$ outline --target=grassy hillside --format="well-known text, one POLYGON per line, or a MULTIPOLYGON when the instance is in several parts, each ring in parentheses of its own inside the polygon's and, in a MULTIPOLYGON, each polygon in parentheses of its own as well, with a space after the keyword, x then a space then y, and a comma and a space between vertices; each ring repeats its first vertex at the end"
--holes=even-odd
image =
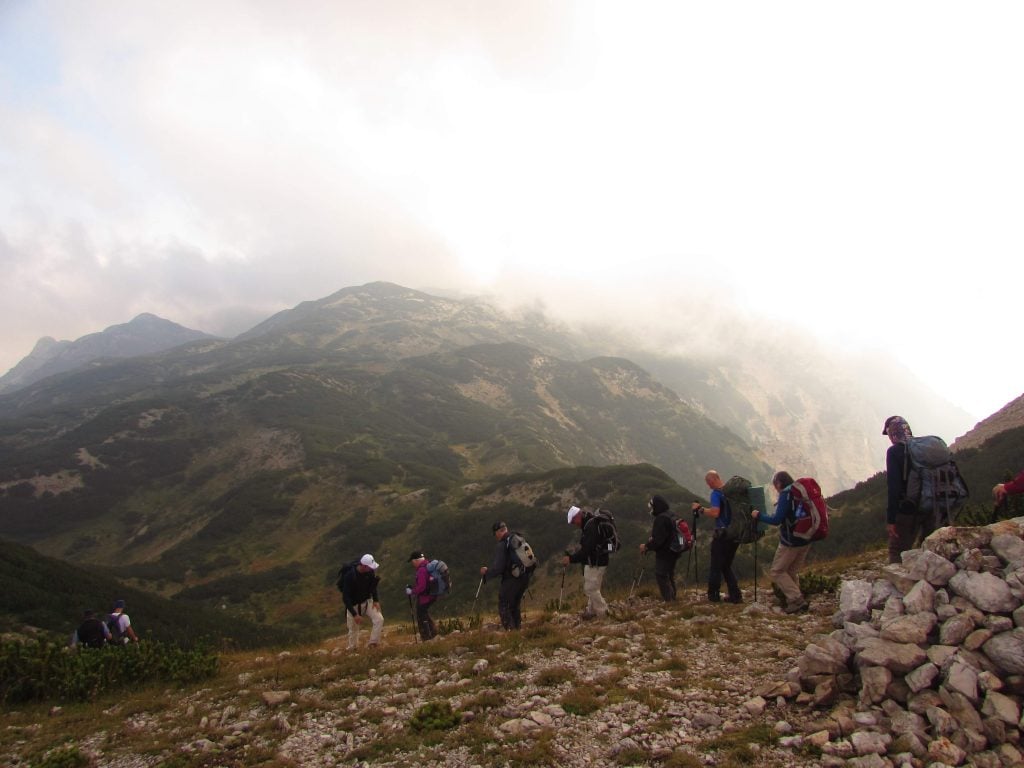
POLYGON ((124 598, 135 629, 141 637, 187 646, 206 639, 215 645, 245 648, 296 641, 297 636, 269 626, 260 626, 199 605, 173 601, 132 588, 101 571, 84 569, 40 555, 30 548, 6 541, 0 541, 0 624, 4 631, 24 633, 27 626, 62 640, 67 639, 78 625, 85 609, 107 612, 115 599, 124 598))

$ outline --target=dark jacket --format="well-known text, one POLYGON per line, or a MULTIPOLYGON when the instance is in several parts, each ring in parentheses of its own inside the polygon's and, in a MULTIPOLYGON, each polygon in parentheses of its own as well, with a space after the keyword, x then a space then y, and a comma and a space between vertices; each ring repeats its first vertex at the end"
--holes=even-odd
POLYGON ((675 519, 671 512, 667 510, 654 516, 651 535, 646 545, 646 549, 656 553, 657 558, 677 558, 680 553, 672 550, 671 545, 674 541, 678 540, 678 536, 675 519))
POLYGON ((375 571, 360 572, 357 566, 353 565, 343 576, 342 585, 342 592, 345 608, 353 616, 358 615, 358 606, 370 599, 374 602, 379 602, 378 587, 380 580, 375 571))
POLYGON ((593 512, 584 512, 580 546, 577 551, 569 556, 570 562, 596 566, 607 566, 609 562, 609 554, 600 534, 597 520, 593 512))
POLYGON ((901 504, 905 495, 906 482, 903 475, 906 455, 906 443, 895 443, 888 448, 886 456, 887 496, 887 505, 886 512, 887 524, 895 524, 897 514, 901 512, 901 504))

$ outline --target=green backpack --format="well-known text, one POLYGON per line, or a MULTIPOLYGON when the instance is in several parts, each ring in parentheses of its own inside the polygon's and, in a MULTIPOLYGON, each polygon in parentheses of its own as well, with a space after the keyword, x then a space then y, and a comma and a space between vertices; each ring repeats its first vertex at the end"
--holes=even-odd
POLYGON ((751 514, 753 507, 749 492, 752 484, 747 480, 739 476, 734 476, 722 487, 722 492, 725 498, 729 519, 724 535, 728 540, 741 544, 753 543, 760 539, 764 534, 751 514))

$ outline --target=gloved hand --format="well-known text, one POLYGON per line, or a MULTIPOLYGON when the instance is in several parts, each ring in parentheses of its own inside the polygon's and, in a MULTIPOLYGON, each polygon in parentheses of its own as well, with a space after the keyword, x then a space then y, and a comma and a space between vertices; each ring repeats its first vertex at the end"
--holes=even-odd
POLYGON ((411 587, 407 586, 406 585, 405 592, 407 596, 411 596, 412 595, 412 591, 411 587))

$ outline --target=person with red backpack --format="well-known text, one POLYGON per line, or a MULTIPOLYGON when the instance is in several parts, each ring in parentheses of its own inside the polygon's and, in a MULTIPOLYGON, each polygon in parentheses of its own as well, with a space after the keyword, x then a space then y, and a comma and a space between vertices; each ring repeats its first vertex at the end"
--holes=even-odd
POLYGON ((779 526, 779 544, 768 573, 773 583, 783 594, 785 598, 784 610, 788 615, 806 611, 810 606, 801 592, 799 582, 799 573, 805 562, 809 549, 810 540, 794 534, 794 527, 797 523, 797 501, 793 492, 794 479, 788 472, 780 471, 774 475, 772 482, 773 486, 779 494, 774 513, 770 515, 764 514, 755 509, 751 514, 759 522, 779 526))
POLYGON ((648 552, 655 552, 655 577, 662 597, 665 602, 675 602, 677 595, 675 576, 675 570, 681 551, 677 546, 673 548, 679 537, 677 526, 667 501, 661 495, 653 495, 648 502, 648 507, 653 518, 651 535, 647 542, 640 545, 640 551, 643 556, 648 552))

